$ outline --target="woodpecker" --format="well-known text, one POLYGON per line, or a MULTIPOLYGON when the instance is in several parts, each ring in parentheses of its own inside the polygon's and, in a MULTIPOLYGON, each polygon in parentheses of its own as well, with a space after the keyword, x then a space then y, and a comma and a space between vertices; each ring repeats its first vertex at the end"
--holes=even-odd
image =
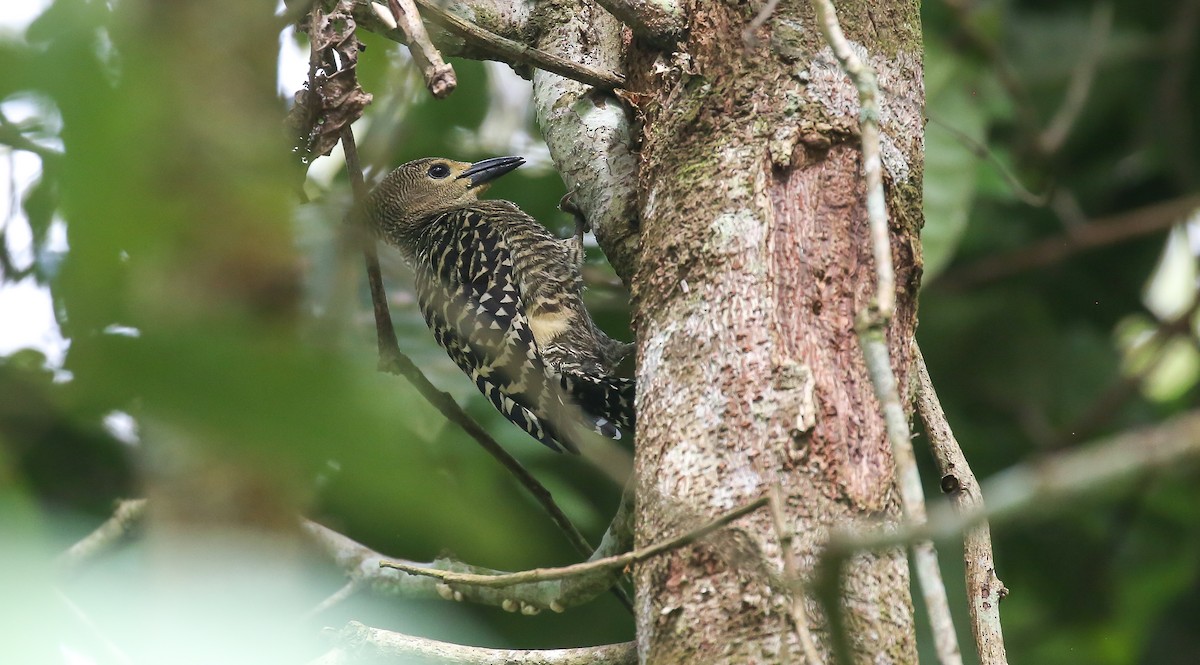
POLYGON ((437 342, 504 416, 539 441, 557 451, 578 452, 576 441, 582 428, 616 439, 634 426, 634 381, 614 376, 616 367, 631 349, 631 345, 613 340, 596 327, 582 300, 583 220, 578 215, 576 235, 560 240, 511 201, 478 199, 492 181, 525 163, 522 157, 500 157, 469 163, 440 158, 417 159, 392 170, 364 201, 364 215, 382 238, 397 248, 414 270, 418 304, 437 342))

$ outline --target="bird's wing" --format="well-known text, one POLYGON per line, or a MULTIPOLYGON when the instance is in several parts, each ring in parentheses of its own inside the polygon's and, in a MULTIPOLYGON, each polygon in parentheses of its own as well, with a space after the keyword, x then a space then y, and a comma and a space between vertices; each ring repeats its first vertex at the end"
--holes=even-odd
POLYGON ((634 400, 636 391, 634 379, 605 376, 597 376, 570 371, 561 371, 560 376, 560 384, 563 390, 588 416, 589 424, 594 431, 611 439, 621 439, 624 431, 633 431, 635 424, 634 400), (592 414, 606 414, 607 417, 599 417, 592 414))
POLYGON ((552 449, 559 450, 561 445, 575 451, 569 436, 559 435, 562 414, 550 410, 564 411, 562 390, 544 364, 531 329, 519 284, 514 274, 512 256, 501 234, 478 209, 464 208, 441 214, 430 225, 421 249, 426 255, 417 274, 418 298, 428 323, 438 341, 487 398, 509 420, 552 449))

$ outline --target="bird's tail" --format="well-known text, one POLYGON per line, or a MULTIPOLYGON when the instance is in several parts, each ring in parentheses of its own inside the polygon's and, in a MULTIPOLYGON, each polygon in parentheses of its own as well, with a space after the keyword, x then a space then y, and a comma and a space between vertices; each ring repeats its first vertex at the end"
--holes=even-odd
POLYGON ((610 377, 600 377, 569 372, 565 372, 560 375, 560 383, 566 395, 576 403, 588 420, 592 430, 610 439, 621 439, 626 432, 632 434, 635 424, 634 402, 636 390, 636 385, 634 379, 610 377))

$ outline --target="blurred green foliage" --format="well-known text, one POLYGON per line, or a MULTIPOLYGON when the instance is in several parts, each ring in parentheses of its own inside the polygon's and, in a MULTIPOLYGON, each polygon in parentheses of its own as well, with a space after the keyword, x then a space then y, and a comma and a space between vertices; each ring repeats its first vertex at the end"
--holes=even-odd
MULTIPOLYGON (((924 3, 930 123, 927 127, 926 230, 927 270, 918 337, 952 424, 979 478, 1052 451, 1082 445, 1098 436, 1161 419, 1200 402, 1200 390, 1190 357, 1164 355, 1160 346, 1134 347, 1134 329, 1146 336, 1184 312, 1196 297, 1196 242, 1164 266, 1166 227, 1043 265, 977 279, 979 260, 1003 256, 1014 267, 1035 243, 1058 237, 1064 246, 1086 225, 1151 205, 1192 197, 1198 188, 1200 96, 1196 3, 988 2, 957 13, 949 3, 924 3), (1040 151, 1037 139, 1065 105, 1071 81, 1092 66, 1095 74, 1060 149, 1040 151), (1145 368, 1153 362, 1176 377, 1169 392, 1146 390, 1145 368), (975 157, 938 125, 948 125, 987 146, 988 159, 975 157), (1004 170, 1035 194, 1046 195, 1048 206, 1024 204, 1004 170), (1169 311, 1148 306, 1158 296, 1175 304, 1169 311), (1097 17, 1112 8, 1110 30, 1097 17), (965 225, 959 216, 962 204, 969 206, 965 225)), ((1200 536, 1200 499, 1194 466, 1128 486, 1106 489, 1092 504, 1064 508, 994 531, 998 573, 1012 592, 1001 607, 1009 656, 1013 663, 1193 663, 1200 659, 1197 540, 1200 536)), ((1196 350, 1200 319, 1195 317, 1177 329, 1171 345, 1196 350)), ((949 579, 957 579, 956 544, 940 550, 949 579)), ((925 464, 926 478, 937 477, 933 465, 925 464)))
MULTIPOLYGON (((0 549, 34 569, 107 516, 116 498, 138 495, 139 448, 104 423, 113 411, 170 423, 205 441, 211 453, 272 469, 303 485, 310 515, 383 552, 420 561, 448 551, 470 563, 512 569, 567 563, 577 558, 534 502, 460 431, 445 422, 403 379, 376 373, 369 309, 361 278, 339 291, 339 223, 350 200, 345 172, 318 166, 304 187, 313 201, 300 205, 279 122, 287 101, 273 94, 276 35, 256 8, 229 19, 264 29, 253 52, 237 53, 250 71, 231 74, 213 54, 225 37, 218 29, 186 39, 153 22, 173 11, 145 4, 58 0, 24 33, 0 37, 0 103, 32 106, 37 112, 19 127, 27 137, 65 152, 44 158, 40 177, 20 203, 35 245, 33 277, 50 288, 70 351, 61 369, 28 350, 0 359, 0 549), (54 220, 65 228, 70 249, 63 258, 50 250, 54 220), (349 303, 347 320, 333 319, 329 303, 349 303)), ((1166 355, 1145 340, 1195 298, 1195 242, 1165 265, 1165 232, 1145 234, 1028 269, 978 277, 978 260, 1020 253, 1045 238, 1068 238, 1093 221, 1194 194, 1200 184, 1200 61, 1196 2, 1160 0, 1114 4, 1111 28, 1099 32, 1092 2, 985 2, 960 13, 950 3, 925 2, 927 131, 925 261, 919 337, 948 414, 978 476, 1193 407, 1197 400, 1196 322, 1178 328, 1166 355), (1037 138, 1062 108, 1070 82, 1089 66, 1095 74, 1061 147, 1045 151, 1037 138), (1052 203, 1031 205, 1010 178, 1052 203), (1153 390, 1143 391, 1139 372, 1152 372, 1153 390)), ((1190 663, 1199 661, 1200 492, 1193 467, 1107 491, 1086 507, 1065 507, 995 532, 999 573, 1012 592, 1002 608, 1010 659, 1022 663, 1190 663)), ((375 175, 410 158, 437 154, 466 160, 518 151, 538 135, 527 109, 493 94, 496 73, 475 62, 455 61, 460 88, 447 101, 432 101, 400 48, 366 34, 359 75, 376 100, 356 128, 364 161, 375 175)), ((610 596, 564 615, 523 616, 442 602, 407 602, 362 596, 317 619, 335 627, 350 618, 448 640, 496 645, 563 646, 630 639, 633 622, 610 596)), ((618 488, 580 460, 552 454, 503 422, 434 344, 414 306, 406 273, 394 254, 383 254, 401 347, 543 481, 593 542, 616 505, 618 488)), ((563 186, 553 170, 535 163, 498 182, 491 195, 511 199, 554 228, 571 224, 556 208, 563 186)), ((88 611, 140 580, 139 546, 102 560, 75 590, 88 611)), ((628 312, 602 261, 592 257, 602 277, 587 294, 602 326, 627 340, 628 312)), ((948 542, 941 555, 954 599, 961 600, 961 563, 948 542)), ((313 603, 342 584, 339 576, 315 565, 313 603)), ((965 655, 972 660, 963 602, 955 602, 965 655)), ((936 472, 924 461, 929 494, 936 493, 936 472)))

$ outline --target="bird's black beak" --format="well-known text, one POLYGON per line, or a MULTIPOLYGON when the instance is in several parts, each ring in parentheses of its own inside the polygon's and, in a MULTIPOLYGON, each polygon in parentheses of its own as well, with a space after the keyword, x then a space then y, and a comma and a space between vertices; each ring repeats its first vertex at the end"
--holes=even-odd
POLYGON ((485 159, 474 163, 456 177, 461 178, 470 178, 470 188, 474 188, 487 183, 517 168, 525 162, 522 157, 510 156, 485 159))

